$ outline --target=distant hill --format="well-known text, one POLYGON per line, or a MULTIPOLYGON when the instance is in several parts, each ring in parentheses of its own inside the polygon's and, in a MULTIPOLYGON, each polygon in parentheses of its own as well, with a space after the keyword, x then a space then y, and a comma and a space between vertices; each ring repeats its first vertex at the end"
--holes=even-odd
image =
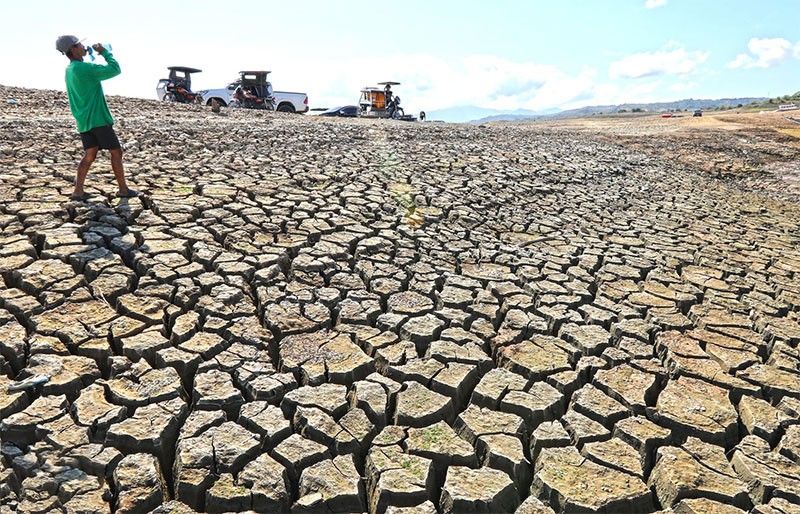
POLYGON ((793 94, 781 96, 773 98, 769 98, 761 99, 748 107, 763 108, 774 109, 781 104, 793 103, 797 104, 800 103, 800 91, 798 91, 793 94))
POLYGON ((425 112, 428 120, 440 120, 448 122, 468 122, 479 119, 498 117, 502 119, 513 119, 504 117, 518 117, 527 118, 558 113, 558 108, 540 112, 522 109, 512 110, 502 110, 483 108, 475 106, 457 106, 455 107, 425 112))
POLYGON ((767 98, 759 97, 746 97, 742 98, 706 99, 686 99, 668 102, 644 103, 630 103, 614 105, 589 106, 552 113, 542 113, 531 115, 518 113, 508 114, 495 114, 472 120, 473 123, 482 123, 494 121, 516 121, 545 118, 551 119, 556 118, 582 117, 598 114, 609 114, 625 112, 655 112, 685 110, 725 108, 732 108, 740 105, 744 106, 757 102, 763 102, 767 98))

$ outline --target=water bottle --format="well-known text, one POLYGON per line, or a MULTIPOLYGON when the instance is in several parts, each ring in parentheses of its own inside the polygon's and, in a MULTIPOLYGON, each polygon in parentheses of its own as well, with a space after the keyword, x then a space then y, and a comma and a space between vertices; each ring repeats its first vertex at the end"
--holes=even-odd
MULTIPOLYGON (((87 54, 89 57, 91 61, 95 61, 96 57, 95 56, 95 51, 92 46, 87 46, 86 48, 87 54)), ((108 43, 101 44, 106 50, 111 51, 112 51, 112 46, 108 43)))

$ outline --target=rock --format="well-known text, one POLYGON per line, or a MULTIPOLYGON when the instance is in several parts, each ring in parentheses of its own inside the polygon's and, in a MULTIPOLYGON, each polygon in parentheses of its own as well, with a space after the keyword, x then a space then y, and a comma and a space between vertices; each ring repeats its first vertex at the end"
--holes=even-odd
POLYGON ((91 431, 102 438, 110 425, 125 418, 127 411, 125 407, 117 406, 110 403, 105 399, 105 388, 99 384, 93 384, 82 390, 80 396, 73 402, 71 410, 78 424, 84 426, 89 427, 91 431))
POLYGON ((288 510, 291 495, 288 475, 286 469, 264 452, 255 459, 244 466, 243 470, 238 475, 238 484, 250 490, 252 501, 252 509, 261 512, 277 511, 282 512, 288 510))
POLYGON ((763 400, 757 398, 747 397, 743 397, 739 403, 738 408, 741 422, 749 434, 757 435, 769 442, 773 445, 777 443, 779 431, 783 431, 790 423, 797 423, 798 421, 787 414, 779 410, 763 400))
POLYGON ((222 473, 205 494, 205 511, 211 513, 221 513, 234 511, 239 512, 249 509, 251 506, 251 492, 245 487, 237 484, 230 473, 222 473))
POLYGON ((422 457, 404 454, 398 446, 391 446, 380 448, 373 446, 367 456, 366 466, 368 511, 372 514, 383 514, 389 505, 399 507, 413 507, 421 504, 431 497, 434 490, 434 481, 433 462, 422 457))
POLYGON ((655 465, 648 482, 653 488, 663 507, 673 507, 681 500, 690 498, 703 497, 745 509, 749 508, 750 502, 747 496, 747 485, 738 479, 733 469, 726 459, 723 448, 705 443, 695 438, 689 438, 682 447, 663 447, 658 449, 655 465))
POLYGON ((796 398, 800 398, 800 387, 799 374, 784 370, 771 366, 759 364, 754 365, 737 373, 737 376, 752 383, 764 388, 766 392, 773 400, 778 401, 784 396, 790 396, 796 398))
POLYGON ((677 514, 743 514, 745 511, 734 506, 705 498, 697 498, 695 499, 687 499, 681 500, 678 504, 673 507, 672 511, 677 514))
POLYGON ((213 480, 211 472, 236 474, 258 453, 260 443, 256 436, 236 423, 228 421, 218 426, 211 426, 197 435, 181 437, 178 441, 175 453, 174 472, 176 498, 196 508, 213 480))
POLYGON ((273 446, 292 434, 290 422, 284 418, 281 409, 264 401, 255 401, 246 403, 241 408, 237 422, 251 431, 260 435, 263 442, 269 446, 273 446))
POLYGON ((799 464, 800 464, 800 425, 792 425, 787 428, 776 449, 781 454, 799 464))
POLYGON ((571 445, 572 440, 570 435, 560 422, 547 422, 543 423, 532 432, 530 439, 530 449, 531 460, 535 463, 539 455, 544 448, 566 447, 571 445))
POLYGON ((96 364, 92 359, 85 357, 42 354, 31 355, 27 366, 18 378, 24 378, 30 376, 44 375, 50 378, 42 386, 42 394, 49 395, 56 395, 63 394, 70 398, 76 398, 81 389, 100 377, 100 372, 96 364))
POLYGON ((300 478, 299 489, 300 503, 304 497, 317 494, 322 497, 319 505, 315 505, 315 509, 324 508, 331 512, 363 512, 365 507, 363 501, 365 497, 364 486, 351 456, 341 456, 331 460, 325 460, 303 470, 300 478))
POLYGON ((179 427, 186 416, 187 406, 181 399, 177 398, 167 401, 148 405, 138 408, 133 416, 110 426, 105 436, 105 444, 116 448, 126 453, 150 453, 157 456, 164 455, 171 451, 177 438, 179 427))
POLYGON ((563 341, 549 336, 537 336, 531 340, 503 347, 498 351, 498 361, 501 366, 532 380, 541 381, 548 375, 572 369, 569 362, 570 354, 563 349, 563 341))
POLYGON ((519 506, 515 512, 515 514, 555 514, 553 510, 540 500, 534 496, 528 496, 519 506))
POLYGON ((800 504, 800 465, 794 462, 780 454, 770 450, 768 443, 756 436, 746 436, 736 447, 731 460, 732 466, 742 481, 748 484, 749 494, 754 504, 766 503, 773 498, 783 498, 793 503, 800 504))
POLYGON ((457 433, 468 442, 474 445, 480 436, 498 433, 521 437, 527 431, 523 419, 515 414, 494 411, 490 409, 478 407, 471 404, 456 418, 453 426, 457 433))
POLYGON ((605 440, 611 438, 611 432, 599 423, 573 410, 569 410, 561 419, 574 444, 581 446, 588 443, 605 440))
POLYGON ((292 434, 276 446, 272 452, 272 457, 285 466, 291 479, 296 480, 299 478, 303 470, 314 464, 331 457, 328 449, 324 446, 314 441, 304 438, 297 434, 292 434))
POLYGON ((597 422, 603 424, 608 428, 613 428, 614 423, 628 416, 628 411, 626 407, 604 393, 589 383, 581 389, 574 393, 572 397, 571 408, 597 422))
POLYGON ((115 404, 133 407, 140 406, 180 397, 183 391, 179 376, 173 368, 152 369, 143 360, 134 365, 128 370, 107 381, 106 387, 110 401, 115 404))
POLYGON ((231 376, 226 372, 215 370, 211 370, 206 372, 197 374, 194 381, 193 394, 193 404, 195 408, 205 410, 224 410, 230 419, 235 419, 238 415, 240 406, 244 403, 244 399, 239 389, 234 386, 231 376))
POLYGON ((422 456, 433 461, 436 466, 442 469, 448 466, 474 466, 478 463, 473 447, 457 435, 455 431, 443 420, 432 425, 422 428, 412 428, 408 429, 404 445, 409 454, 422 456))
POLYGON ((404 382, 405 388, 397 394, 397 401, 396 414, 394 420, 394 424, 406 425, 414 427, 424 427, 435 423, 440 420, 444 420, 449 424, 453 422, 455 415, 452 400, 444 396, 429 390, 417 382, 404 382))
POLYGON ((613 368, 599 370, 594 377, 594 385, 611 397, 625 405, 633 414, 644 415, 646 407, 654 405, 657 395, 657 388, 660 381, 656 375, 643 372, 628 365, 624 364, 613 368))
POLYGON ((795 503, 791 503, 782 498, 772 498, 767 505, 758 505, 752 510, 752 514, 780 514, 793 513, 796 509, 797 505, 795 503))
POLYGON ((615 426, 613 432, 613 436, 620 439, 637 450, 640 457, 641 468, 646 471, 650 470, 655 459, 655 452, 657 448, 669 443, 671 439, 671 431, 655 424, 643 417, 635 416, 619 421, 615 426))
POLYGON ((447 513, 464 512, 509 512, 515 509, 519 504, 519 495, 512 481, 505 473, 489 468, 473 469, 461 466, 453 466, 448 469, 446 480, 443 487, 440 503, 443 512, 447 513))
POLYGON ((639 453, 635 449, 618 438, 613 438, 606 441, 587 443, 581 450, 581 454, 606 467, 618 470, 635 476, 644 479, 644 473, 639 453))
POLYGON ((113 472, 113 480, 117 498, 115 509, 119 512, 140 512, 152 510, 161 504, 167 493, 166 484, 159 465, 155 457, 141 453, 134 453, 123 458, 113 472))
POLYGON ((388 311, 413 316, 420 316, 432 311, 434 307, 433 301, 431 299, 413 291, 405 291, 394 294, 387 300, 388 311))
POLYGON ((564 395, 550 385, 543 382, 536 382, 526 391, 513 390, 504 395, 498 409, 519 415, 525 420, 527 427, 534 428, 543 422, 555 419, 562 414, 565 408, 565 400, 564 395))
POLYGON ((581 456, 573 446, 564 448, 544 448, 537 458, 531 493, 541 498, 546 498, 549 503, 556 506, 556 512, 646 512, 652 509, 653 501, 651 492, 642 480, 631 475, 599 465, 581 456), (603 488, 595 488, 590 485, 599 482, 603 484, 603 488))
POLYGON ((363 379, 373 371, 374 367, 373 361, 356 345, 344 334, 320 332, 309 334, 292 335, 286 338, 281 345, 280 353, 283 364, 282 370, 289 372, 301 372, 303 378, 302 383, 310 385, 318 385, 327 380, 347 385, 356 380, 363 379))
POLYGON ((476 445, 482 465, 503 471, 514 481, 517 490, 524 490, 528 488, 531 480, 531 465, 526 457, 524 445, 518 437, 505 434, 486 434, 479 437, 476 445))
POLYGON ((64 415, 68 406, 66 396, 48 396, 40 397, 23 410, 7 417, 0 421, 0 433, 4 442, 11 442, 25 445, 34 443, 36 436, 36 425, 55 420, 64 415))
POLYGON ((346 411, 348 403, 346 397, 347 389, 344 385, 325 384, 318 386, 305 386, 290 392, 285 395, 281 401, 281 408, 287 417, 293 416, 295 410, 298 406, 315 407, 334 417, 339 417, 346 411))
POLYGON ((483 376, 474 390, 470 402, 478 406, 493 409, 498 409, 500 401, 504 394, 508 391, 524 391, 529 382, 522 376, 504 369, 492 369, 483 376))
POLYGON ((656 421, 678 433, 696 437, 713 444, 731 445, 736 439, 738 415, 730 402, 727 391, 703 381, 689 378, 682 378, 670 382, 658 398, 655 416, 656 421))

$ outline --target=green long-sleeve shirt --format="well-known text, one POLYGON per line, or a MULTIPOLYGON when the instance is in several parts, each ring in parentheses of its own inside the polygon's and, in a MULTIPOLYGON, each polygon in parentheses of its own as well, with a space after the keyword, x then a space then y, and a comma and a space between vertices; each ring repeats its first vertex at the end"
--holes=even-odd
POLYGON ((76 120, 78 132, 86 132, 96 127, 113 124, 113 119, 107 105, 102 87, 101 81, 120 75, 120 67, 110 52, 106 48, 101 55, 105 58, 107 65, 101 65, 75 60, 70 62, 66 69, 65 76, 68 97, 71 111, 76 120))

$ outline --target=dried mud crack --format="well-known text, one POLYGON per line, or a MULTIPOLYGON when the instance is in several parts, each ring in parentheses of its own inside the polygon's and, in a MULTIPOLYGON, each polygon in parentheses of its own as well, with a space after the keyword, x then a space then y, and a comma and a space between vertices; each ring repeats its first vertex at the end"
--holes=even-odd
POLYGON ((800 510, 800 210, 796 203, 768 195, 592 134, 523 126, 471 126, 340 120, 240 111, 217 115, 204 108, 111 97, 131 184, 145 194, 140 199, 116 200, 109 167, 101 155, 90 174, 88 203, 67 201, 80 146, 62 94, 0 87, 2 95, 20 100, 0 107, 0 512, 352 512, 385 513, 516 512, 698 512, 783 514, 800 510))

